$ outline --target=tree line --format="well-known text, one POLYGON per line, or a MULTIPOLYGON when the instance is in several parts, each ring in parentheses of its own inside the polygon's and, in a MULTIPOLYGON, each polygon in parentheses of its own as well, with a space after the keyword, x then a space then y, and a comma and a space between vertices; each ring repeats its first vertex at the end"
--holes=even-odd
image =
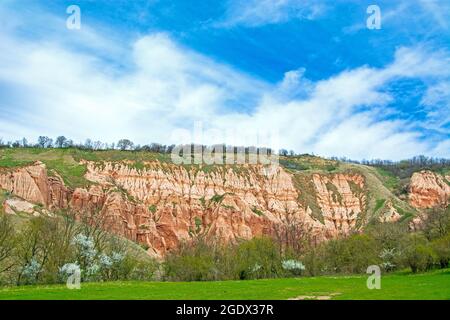
POLYGON ((364 159, 360 161, 356 160, 352 160, 344 157, 342 158, 333 157, 329 159, 350 163, 366 165, 380 168, 402 179, 410 177, 412 173, 420 170, 427 169, 434 171, 438 171, 450 167, 450 159, 434 157, 428 157, 423 155, 419 155, 408 159, 397 161, 376 159, 370 160, 366 160, 364 159))
POLYGON ((176 146, 180 150, 191 150, 191 154, 208 150, 212 150, 212 154, 216 150, 220 149, 236 153, 240 150, 247 154, 257 154, 262 153, 270 155, 275 152, 270 148, 263 148, 252 146, 232 146, 224 144, 217 144, 211 146, 193 143, 189 144, 175 145, 176 144, 167 145, 153 142, 153 143, 143 145, 135 143, 129 139, 121 139, 116 142, 110 143, 88 139, 83 143, 77 143, 70 139, 63 136, 59 136, 54 139, 47 136, 39 136, 36 143, 31 143, 25 138, 14 141, 5 141, 0 137, 0 148, 59 148, 76 148, 82 150, 91 150, 89 151, 106 150, 137 151, 152 152, 164 154, 170 154, 176 146))
MULTIPOLYGON (((200 150, 204 151, 208 149, 221 148, 235 152, 242 150, 247 154, 259 153, 263 152, 269 155, 277 153, 281 156, 288 158, 315 154, 301 153, 297 153, 293 150, 289 150, 282 148, 277 151, 271 148, 250 146, 232 146, 225 144, 218 144, 210 146, 205 145, 193 144, 177 145, 173 144, 169 145, 153 142, 148 144, 137 144, 127 138, 121 139, 116 142, 108 143, 97 140, 87 139, 84 143, 78 142, 64 136, 59 136, 54 139, 47 136, 39 136, 36 142, 30 142, 25 138, 13 141, 5 141, 0 137, 0 148, 76 148, 82 150, 92 150, 90 151, 103 150, 142 151, 159 153, 164 154, 170 154, 176 146, 179 149, 191 149, 191 154, 194 154, 200 150)), ((330 160, 378 167, 384 169, 401 178, 410 176, 412 172, 427 168, 436 171, 450 166, 450 159, 433 157, 428 157, 423 155, 419 155, 408 159, 397 161, 377 159, 368 160, 364 159, 360 160, 355 160, 345 157, 326 157, 330 160)))

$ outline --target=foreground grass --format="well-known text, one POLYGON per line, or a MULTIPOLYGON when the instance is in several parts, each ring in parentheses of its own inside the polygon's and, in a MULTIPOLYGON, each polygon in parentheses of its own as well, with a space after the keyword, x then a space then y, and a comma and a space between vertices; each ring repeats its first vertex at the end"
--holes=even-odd
POLYGON ((81 290, 69 290, 64 285, 16 287, 0 289, 0 299, 72 299, 76 300, 109 299, 194 299, 202 300, 213 299, 255 299, 287 299, 302 296, 328 296, 333 299, 450 299, 450 269, 423 274, 398 274, 382 276, 381 290, 369 290, 366 286, 367 276, 331 277, 323 277, 236 281, 198 282, 126 282, 88 283, 82 284, 81 290))

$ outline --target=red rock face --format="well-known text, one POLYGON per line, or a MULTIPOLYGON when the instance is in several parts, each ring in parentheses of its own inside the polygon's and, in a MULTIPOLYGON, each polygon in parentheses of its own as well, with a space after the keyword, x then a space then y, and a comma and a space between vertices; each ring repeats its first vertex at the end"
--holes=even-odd
POLYGON ((86 178, 93 183, 89 189, 79 188, 72 190, 66 188, 59 177, 47 177, 45 166, 41 163, 0 175, 0 187, 28 201, 42 204, 49 208, 68 208, 81 214, 88 212, 98 212, 108 230, 134 241, 146 245, 150 254, 160 257, 184 241, 190 241, 196 237, 205 237, 211 241, 232 242, 261 235, 273 235, 275 230, 293 223, 300 223, 310 235, 319 241, 344 234, 355 228, 357 218, 365 209, 365 195, 352 189, 352 185, 364 189, 364 177, 356 174, 313 175, 312 180, 316 189, 318 203, 322 211, 324 223, 313 218, 309 208, 304 208, 299 202, 299 191, 294 187, 291 175, 280 167, 271 175, 267 175, 263 166, 244 166, 235 170, 225 167, 217 167, 211 173, 158 162, 146 163, 144 168, 138 170, 124 163, 105 163, 101 165, 85 161, 87 168, 86 178))
POLYGON ((9 172, 5 174, 0 174, 0 187, 8 191, 17 196, 34 203, 43 205, 51 209, 54 208, 58 208, 67 207, 68 201, 70 199, 71 191, 67 188, 64 185, 61 178, 57 177, 48 177, 46 168, 44 164, 40 162, 36 162, 35 164, 27 167, 18 169, 12 172, 9 172))
POLYGON ((437 206, 448 206, 450 194, 450 185, 446 182, 450 181, 448 178, 432 172, 423 170, 423 171, 414 173, 411 178, 409 189, 409 201, 411 205, 417 208, 429 208, 437 206))
POLYGON ((326 228, 331 232, 334 237, 340 234, 347 234, 356 228, 357 219, 365 209, 366 201, 366 196, 358 193, 351 189, 351 182, 362 190, 364 187, 364 178, 360 175, 356 175, 338 174, 330 176, 324 176, 317 174, 313 174, 313 181, 317 191, 317 201, 322 211, 326 228))

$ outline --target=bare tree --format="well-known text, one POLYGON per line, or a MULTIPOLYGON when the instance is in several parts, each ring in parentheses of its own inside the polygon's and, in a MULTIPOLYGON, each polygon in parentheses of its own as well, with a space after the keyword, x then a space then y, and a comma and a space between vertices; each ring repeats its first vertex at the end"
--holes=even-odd
POLYGON ((38 146, 42 148, 49 148, 53 146, 53 140, 50 138, 46 136, 39 136, 38 139, 38 146))
POLYGON ((307 247, 311 244, 312 240, 312 227, 310 226, 293 211, 286 208, 285 222, 284 220, 283 223, 275 225, 273 229, 274 235, 279 245, 280 253, 283 254, 290 252, 294 253, 296 255, 300 255, 304 253, 307 247))
POLYGON ((128 139, 122 139, 118 141, 117 146, 120 150, 129 150, 133 149, 134 143, 128 139))
POLYGON ((0 214, 0 274, 9 270, 14 266, 14 262, 11 258, 12 254, 14 250, 15 240, 15 234, 13 225, 10 220, 8 216, 4 214, 0 214))
POLYGON ((66 146, 67 138, 63 136, 58 136, 56 139, 55 143, 55 147, 60 148, 62 148, 66 146))

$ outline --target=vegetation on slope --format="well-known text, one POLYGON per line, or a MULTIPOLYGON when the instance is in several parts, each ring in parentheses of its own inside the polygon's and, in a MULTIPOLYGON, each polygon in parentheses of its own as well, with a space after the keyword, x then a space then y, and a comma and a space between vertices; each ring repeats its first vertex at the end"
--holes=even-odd
POLYGON ((64 270, 71 269, 75 266, 80 269, 82 281, 119 280, 133 279, 146 280, 152 279, 156 266, 153 260, 136 244, 107 232, 107 227, 104 220, 95 213, 85 215, 76 220, 73 214, 61 211, 56 217, 39 217, 0 214, 0 285, 25 285, 43 283, 64 283, 69 275, 64 270))

